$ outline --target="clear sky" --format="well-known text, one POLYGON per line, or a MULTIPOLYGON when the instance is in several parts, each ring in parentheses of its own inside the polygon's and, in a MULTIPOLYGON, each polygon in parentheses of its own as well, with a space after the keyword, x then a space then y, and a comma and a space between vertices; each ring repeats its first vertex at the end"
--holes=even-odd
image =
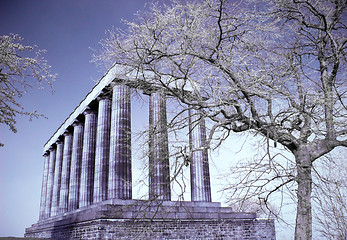
MULTIPOLYGON (((43 91, 38 90, 35 84, 20 101, 27 111, 37 110, 49 119, 41 118, 29 121, 27 117, 17 117, 17 123, 18 133, 14 134, 5 126, 0 126, 0 141, 6 145, 0 149, 0 236, 23 236, 25 228, 38 221, 43 164, 42 151, 45 143, 68 116, 103 75, 104 71, 91 62, 93 51, 89 48, 100 49, 99 41, 105 37, 105 31, 114 27, 122 27, 121 19, 131 20, 135 12, 143 9, 147 0, 100 0, 96 1, 88 0, 2 0, 0 4, 0 35, 7 35, 14 32, 24 38, 23 44, 36 45, 41 49, 47 49, 45 56, 52 68, 52 72, 58 74, 53 95, 48 87, 43 91)), ((134 103, 133 108, 133 121, 146 122, 146 111, 141 103, 134 103)), ((218 187, 212 184, 212 188, 215 192, 218 187)), ((217 166, 212 161, 211 168, 217 166)), ((212 199, 216 202, 220 199, 212 199)), ((234 157, 229 155, 228 159, 234 157)), ((236 147, 235 152, 239 151, 236 147)))

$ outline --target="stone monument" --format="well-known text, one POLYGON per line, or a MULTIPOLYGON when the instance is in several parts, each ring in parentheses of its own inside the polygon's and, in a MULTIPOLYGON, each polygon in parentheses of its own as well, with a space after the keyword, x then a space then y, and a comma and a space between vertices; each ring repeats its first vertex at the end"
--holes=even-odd
POLYGON ((243 213, 233 212, 231 208, 223 207, 217 202, 212 202, 208 158, 208 151, 204 147, 206 139, 205 123, 196 109, 189 109, 189 145, 192 153, 190 164, 191 201, 171 201, 168 138, 166 112, 166 92, 159 88, 144 91, 149 97, 149 200, 137 200, 132 198, 131 147, 131 88, 134 87, 131 75, 127 77, 118 65, 108 71, 47 142, 44 146, 44 166, 39 218, 38 222, 26 229, 25 237, 38 237, 54 239, 271 239, 275 239, 275 228, 273 220, 258 219, 254 213, 243 213))

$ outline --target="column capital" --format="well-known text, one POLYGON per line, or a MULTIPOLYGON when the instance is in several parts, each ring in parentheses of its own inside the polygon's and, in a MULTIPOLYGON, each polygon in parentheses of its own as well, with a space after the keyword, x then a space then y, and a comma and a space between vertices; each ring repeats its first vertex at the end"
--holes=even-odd
POLYGON ((109 93, 105 93, 103 92, 95 99, 98 101, 100 101, 106 99, 110 100, 111 98, 110 94, 109 93))
POLYGON ((52 144, 49 148, 50 153, 51 151, 56 149, 52 144))
POLYGON ((65 138, 65 136, 71 136, 72 134, 73 133, 67 130, 65 130, 63 134, 65 138))
POLYGON ((84 110, 83 114, 86 115, 90 114, 94 114, 97 112, 95 110, 90 108, 91 107, 88 107, 84 110))
POLYGON ((77 126, 82 125, 82 121, 81 123, 80 121, 76 119, 72 124, 73 127, 77 126))
POLYGON ((43 154, 44 158, 45 156, 49 156, 49 150, 48 150, 43 154))
POLYGON ((145 89, 143 89, 143 94, 148 95, 150 96, 151 94, 156 93, 161 93, 166 95, 167 91, 165 91, 165 89, 155 86, 150 86, 145 89))
POLYGON ((59 139, 56 141, 57 146, 59 144, 63 144, 63 140, 59 139))
POLYGON ((125 81, 120 79, 115 79, 108 85, 113 88, 114 86, 119 85, 126 85, 125 81))

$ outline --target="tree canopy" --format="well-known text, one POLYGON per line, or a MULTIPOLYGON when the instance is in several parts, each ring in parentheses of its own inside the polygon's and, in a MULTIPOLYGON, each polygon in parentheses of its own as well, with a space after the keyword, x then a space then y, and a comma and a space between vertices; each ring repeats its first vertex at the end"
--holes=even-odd
MULTIPOLYGON (((175 97, 188 108, 192 107, 200 110, 205 118, 214 124, 208 137, 211 142, 218 133, 218 141, 222 141, 233 132, 254 132, 284 146, 295 158, 295 168, 288 179, 297 183, 297 200, 296 239, 312 239, 311 193, 312 189, 312 163, 338 146, 347 147, 346 56, 346 18, 346 2, 341 0, 332 1, 304 0, 274 0, 254 1, 202 0, 200 1, 174 1, 169 5, 154 4, 147 12, 138 12, 133 21, 126 21, 127 29, 111 31, 108 37, 102 43, 103 51, 93 59, 111 66, 115 64, 124 66, 138 75, 138 84, 144 87, 151 86, 162 88, 175 97)), ((287 180, 277 187, 287 184, 287 180)))

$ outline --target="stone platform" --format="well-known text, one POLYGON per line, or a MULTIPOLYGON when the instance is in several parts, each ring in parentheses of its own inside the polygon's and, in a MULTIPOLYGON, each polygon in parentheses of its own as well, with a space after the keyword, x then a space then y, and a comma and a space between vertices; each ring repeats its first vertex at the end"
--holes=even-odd
POLYGON ((25 237, 37 237, 55 239, 271 239, 275 239, 275 229, 273 220, 257 219, 255 213, 239 213, 233 212, 231 208, 225 207, 221 207, 220 203, 214 202, 185 202, 163 201, 123 200, 116 200, 115 199, 105 201, 46 219, 37 223, 26 229, 25 237))

